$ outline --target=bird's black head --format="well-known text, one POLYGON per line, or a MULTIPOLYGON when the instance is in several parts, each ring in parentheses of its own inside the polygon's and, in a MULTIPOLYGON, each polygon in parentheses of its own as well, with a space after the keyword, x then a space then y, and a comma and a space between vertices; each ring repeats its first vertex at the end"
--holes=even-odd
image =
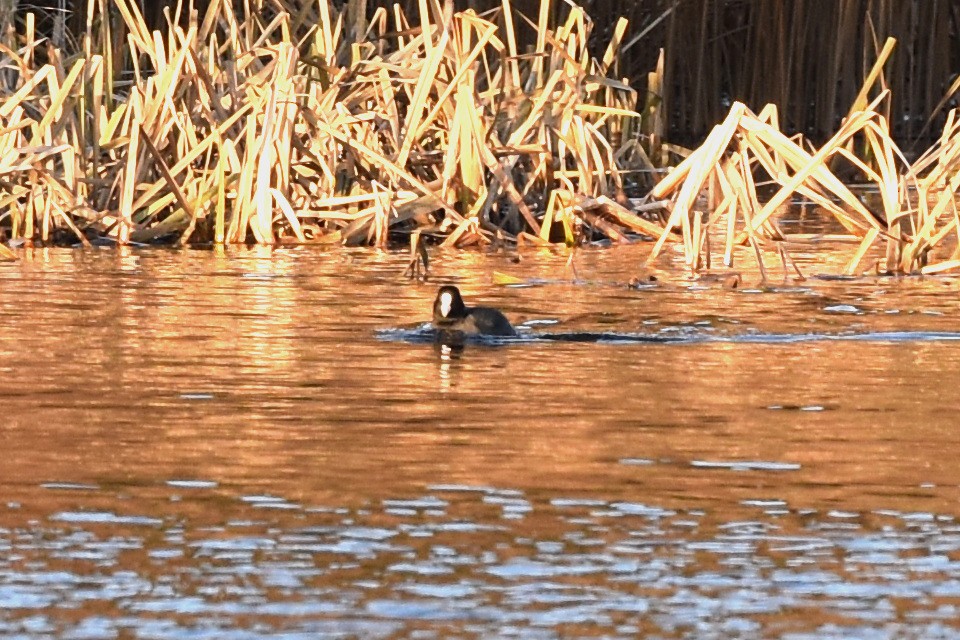
POLYGON ((452 323, 467 317, 467 310, 460 293, 456 286, 447 286, 442 286, 439 290, 433 306, 433 320, 435 325, 442 325, 452 323))

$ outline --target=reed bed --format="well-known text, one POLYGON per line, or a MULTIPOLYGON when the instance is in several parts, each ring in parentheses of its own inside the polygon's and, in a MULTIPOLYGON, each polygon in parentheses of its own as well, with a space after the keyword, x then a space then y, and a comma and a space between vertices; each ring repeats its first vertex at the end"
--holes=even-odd
POLYGON ((0 208, 10 237, 48 242, 63 238, 83 243, 106 236, 120 243, 166 240, 223 243, 328 242, 383 245, 414 230, 450 245, 469 246, 528 236, 532 241, 572 238, 574 221, 561 213, 570 198, 615 196, 624 192, 620 167, 646 157, 635 137, 637 94, 626 83, 608 76, 627 24, 619 24, 603 57, 593 57, 587 47, 592 23, 580 8, 572 7, 561 22, 551 23, 551 0, 545 0, 535 21, 528 21, 504 0, 500 9, 482 16, 472 11, 453 12, 451 3, 421 0, 416 20, 396 8, 367 11, 363 0, 350 0, 340 10, 327 3, 256 3, 210 2, 202 16, 179 4, 168 15, 167 32, 149 31, 134 1, 96 2, 79 50, 71 54, 43 45, 28 28, 18 48, 0 47, 3 69, 0 104, 0 208), (514 37, 519 21, 531 22, 539 35, 535 47, 521 52, 514 37))
POLYGON ((599 56, 589 42, 593 23, 579 6, 562 13, 548 0, 530 18, 513 9, 510 0, 483 14, 425 0, 409 13, 396 6, 368 11, 363 0, 350 0, 339 9, 326 2, 211 0, 201 15, 181 3, 166 13, 167 30, 151 32, 133 0, 94 0, 75 52, 53 47, 35 35, 28 15, 25 31, 0 50, 0 225, 11 238, 26 242, 327 243, 375 245, 410 241, 412 271, 427 263, 424 241, 465 248, 500 242, 573 245, 583 240, 653 238, 652 261, 668 242, 680 241, 690 270, 709 269, 718 260, 732 266, 737 246, 751 247, 763 270, 762 252, 774 249, 789 269, 791 262, 778 221, 784 205, 797 195, 817 203, 859 242, 845 270, 854 273, 878 246, 886 249, 880 270, 898 273, 960 269, 960 253, 930 260, 936 246, 955 242, 960 230, 955 202, 960 179, 960 118, 952 111, 941 136, 914 164, 908 163, 889 132, 890 93, 882 73, 896 42, 887 40, 843 123, 821 147, 782 132, 777 106, 769 105, 757 113, 736 101, 724 121, 658 183, 652 178, 678 148, 664 144, 664 57, 662 53, 643 96, 615 74, 629 24, 618 20, 599 56), (838 175, 838 168, 877 188, 880 207, 866 205, 838 175), (529 47, 518 45, 521 28, 537 34, 529 47), (722 256, 714 256, 710 237, 719 235, 722 256), (758 185, 775 185, 768 197, 758 185))
POLYGON ((714 261, 710 236, 722 235, 722 264, 733 266, 736 246, 752 246, 764 278, 763 249, 776 249, 787 270, 796 269, 787 252, 787 238, 776 224, 786 205, 798 196, 814 203, 833 217, 859 242, 844 270, 848 274, 861 273, 864 257, 882 247, 884 258, 872 266, 880 273, 936 273, 960 268, 960 215, 957 208, 960 185, 960 124, 956 110, 951 111, 941 138, 915 162, 910 165, 891 136, 887 120, 880 108, 890 95, 885 91, 861 109, 852 112, 833 136, 817 149, 798 136, 790 138, 780 131, 776 106, 769 105, 757 115, 741 103, 735 103, 724 121, 713 129, 707 140, 650 191, 648 198, 662 207, 666 221, 650 257, 652 262, 677 230, 682 238, 685 263, 693 271, 709 268, 714 261), (871 207, 831 170, 839 163, 856 170, 859 185, 870 185, 875 205, 871 207), (948 244, 955 250, 932 261, 933 249, 948 244), (774 194, 761 199, 758 183, 774 184, 774 194))

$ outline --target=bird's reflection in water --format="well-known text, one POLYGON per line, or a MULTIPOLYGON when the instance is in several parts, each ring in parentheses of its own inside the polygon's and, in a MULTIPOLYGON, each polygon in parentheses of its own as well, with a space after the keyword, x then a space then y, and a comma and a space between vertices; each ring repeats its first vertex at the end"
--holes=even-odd
POLYGON ((439 388, 441 393, 445 393, 451 390, 456 384, 455 377, 460 366, 459 362, 464 349, 462 340, 458 342, 454 341, 450 342, 438 340, 434 345, 439 356, 439 360, 440 364, 439 369, 439 388))

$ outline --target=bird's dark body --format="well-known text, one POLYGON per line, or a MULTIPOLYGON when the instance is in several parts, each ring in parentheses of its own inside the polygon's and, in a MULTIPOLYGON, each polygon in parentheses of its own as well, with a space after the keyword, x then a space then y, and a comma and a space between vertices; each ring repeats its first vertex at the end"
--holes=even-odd
POLYGON ((493 308, 480 306, 476 307, 467 307, 464 303, 458 289, 452 286, 443 286, 439 291, 433 307, 433 323, 436 329, 441 332, 457 332, 466 335, 515 336, 516 332, 506 317, 498 310, 493 308))

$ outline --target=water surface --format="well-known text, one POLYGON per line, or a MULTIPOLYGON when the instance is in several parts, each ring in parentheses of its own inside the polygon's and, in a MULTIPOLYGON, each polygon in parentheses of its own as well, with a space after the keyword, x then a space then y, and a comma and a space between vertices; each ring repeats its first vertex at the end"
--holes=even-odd
POLYGON ((821 278, 812 254, 794 253, 808 280, 777 280, 764 289, 748 269, 743 289, 724 290, 721 278, 686 279, 679 268, 663 269, 654 285, 630 289, 648 246, 579 251, 571 271, 561 253, 437 253, 427 284, 404 279, 405 253, 294 248, 269 251, 35 250, 0 268, 0 372, 0 440, 0 636, 25 638, 608 637, 723 638, 960 638, 960 490, 958 282, 952 278, 821 278), (524 329, 522 340, 452 350, 416 339, 440 283, 458 284, 470 301, 499 306, 524 329), (521 278, 534 287, 492 285, 495 270, 521 278), (543 333, 608 337, 600 340, 543 340, 543 333))

